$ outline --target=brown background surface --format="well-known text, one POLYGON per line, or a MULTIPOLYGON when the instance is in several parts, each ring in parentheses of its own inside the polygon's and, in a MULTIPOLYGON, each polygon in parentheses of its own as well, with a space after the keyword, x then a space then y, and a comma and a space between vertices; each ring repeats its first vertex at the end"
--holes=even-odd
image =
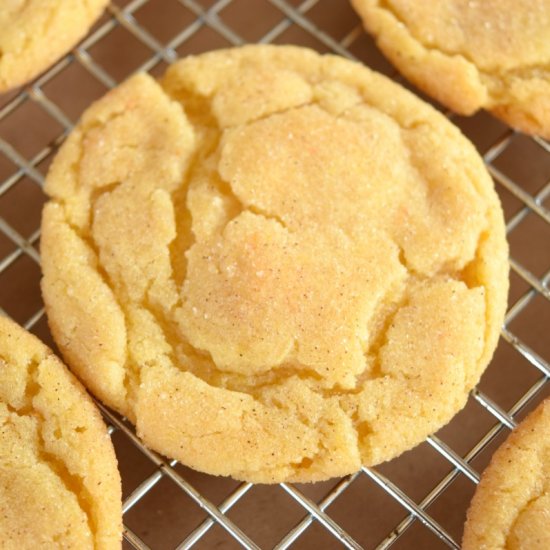
MULTIPOLYGON (((80 46, 31 85, 0 96, 0 308, 53 346, 41 308, 38 250, 40 213, 45 197, 40 186, 56 148, 85 107, 115 83, 142 67, 160 75, 173 54, 181 56, 249 41, 268 41, 305 45, 322 52, 337 49, 402 82, 360 26, 358 18, 345 0, 229 0, 139 0, 132 2, 116 0, 80 46)), ((482 472, 495 449, 508 432, 508 427, 497 430, 495 439, 484 437, 501 422, 484 405, 489 398, 503 413, 511 410, 518 421, 550 392, 544 373, 550 359, 550 303, 547 283, 550 266, 550 146, 514 132, 485 113, 469 119, 452 117, 483 154, 494 156, 489 162, 505 210, 514 269, 511 275, 510 306, 522 299, 517 315, 510 319, 494 358, 479 386, 480 394, 471 396, 465 409, 436 435, 459 457, 465 457, 477 444, 479 450, 469 463, 475 472, 482 472)), ((113 439, 119 460, 127 509, 124 518, 129 538, 136 536, 153 549, 174 549, 209 516, 169 475, 158 475, 159 469, 121 429, 113 431, 113 439)), ((344 482, 346 488, 326 509, 327 514, 364 548, 374 548, 390 535, 410 513, 386 490, 364 473, 344 482)), ((261 548, 272 548, 309 513, 282 487, 255 486, 245 491, 226 515, 261 548)), ((456 467, 428 442, 377 469, 418 505, 456 467)), ((438 495, 424 510, 459 543, 466 509, 476 486, 462 471, 449 484, 434 493, 438 495)), ((209 477, 177 465, 172 469, 214 505, 219 505, 241 485, 233 480, 209 477)), ((448 547, 417 519, 394 540, 393 548, 407 549, 448 547)), ((316 519, 293 544, 293 548, 339 548, 343 545, 316 519)), ((195 548, 237 548, 241 546, 217 523, 197 541, 195 548)), ((332 491, 339 480, 295 488, 316 504, 332 491)))

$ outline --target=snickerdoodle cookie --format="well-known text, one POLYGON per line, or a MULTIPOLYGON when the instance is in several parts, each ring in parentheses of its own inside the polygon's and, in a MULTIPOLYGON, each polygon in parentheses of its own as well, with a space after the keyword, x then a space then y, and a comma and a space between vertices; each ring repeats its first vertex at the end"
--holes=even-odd
POLYGON ((121 547, 121 489, 115 454, 105 426, 95 406, 80 384, 53 353, 35 337, 4 317, 0 317, 0 546, 6 550, 16 550, 36 548, 67 548, 112 550, 121 547))
POLYGON ((0 0, 0 93, 29 81, 47 68, 74 46, 87 32, 109 2, 108 0, 0 0))
POLYGON ((388 79, 350 61, 297 47, 249 46, 186 58, 170 67, 159 84, 146 74, 135 75, 89 108, 54 160, 45 187, 51 199, 45 207, 42 226, 43 290, 51 329, 69 365, 98 397, 136 423, 139 435, 148 445, 199 470, 261 482, 323 480, 398 456, 447 422, 463 405, 494 352, 505 308, 508 282, 507 253, 502 212, 490 178, 473 146, 439 113, 388 79))
POLYGON ((366 27, 375 37, 380 48, 402 73, 420 88, 459 114, 469 115, 481 108, 489 110, 512 126, 530 134, 538 134, 550 140, 550 0, 452 0, 448 1, 384 0, 352 0, 353 5, 362 17, 366 27))
POLYGON ((494 455, 489 466, 484 472, 469 509, 463 540, 463 550, 485 549, 490 550, 547 550, 550 546, 550 399, 547 399, 518 426, 494 455))

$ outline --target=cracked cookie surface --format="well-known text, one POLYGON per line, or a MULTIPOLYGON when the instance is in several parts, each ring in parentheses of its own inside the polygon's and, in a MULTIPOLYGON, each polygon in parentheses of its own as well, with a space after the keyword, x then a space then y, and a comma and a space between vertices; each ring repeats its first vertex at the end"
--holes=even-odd
POLYGON ((461 407, 493 354, 506 304, 508 268, 502 213, 491 180, 472 145, 440 114, 391 81, 353 62, 295 47, 249 46, 186 58, 171 66, 159 84, 144 73, 131 78, 88 109, 52 164, 45 188, 51 199, 44 209, 42 232, 43 292, 52 333, 70 366, 97 396, 133 421, 141 438, 150 446, 199 470, 258 482, 313 481, 345 474, 399 455, 445 424, 461 407))
POLYGON ((3 550, 18 550, 25 548, 69 548, 111 550, 121 547, 121 488, 115 455, 108 433, 95 406, 80 384, 53 353, 35 337, 4 317, 0 317, 0 539, 3 550))
POLYGON ((457 113, 469 116, 482 107, 488 110, 515 128, 550 139, 550 0, 461 0, 426 2, 410 0, 352 0, 353 5, 362 18, 368 31, 373 34, 379 47, 396 67, 417 86, 457 113))
POLYGON ((462 547, 465 550, 483 549, 492 550, 547 550, 550 545, 550 399, 546 399, 517 427, 493 456, 490 464, 484 472, 468 511, 462 547))
POLYGON ((29 81, 47 68, 74 46, 86 33, 108 4, 107 0, 13 0, 0 0, 0 93, 29 81))

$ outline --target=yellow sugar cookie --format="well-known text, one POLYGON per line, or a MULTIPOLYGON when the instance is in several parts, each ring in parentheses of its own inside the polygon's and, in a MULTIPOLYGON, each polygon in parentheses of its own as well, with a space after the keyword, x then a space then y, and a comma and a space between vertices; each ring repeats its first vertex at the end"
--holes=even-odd
POLYGON ((428 94, 459 114, 469 115, 481 108, 488 110, 515 128, 550 139, 550 0, 438 0, 434 1, 398 0, 352 0, 353 5, 362 18, 368 31, 373 34, 380 48, 401 73, 428 94))
POLYGON ((36 548, 63 548, 109 550, 120 549, 122 532, 121 509, 121 487, 115 454, 105 426, 95 406, 80 384, 53 353, 35 337, 8 319, 0 316, 0 546, 5 550, 18 550, 36 548))
POLYGON ((493 456, 490 464, 484 472, 468 511, 463 540, 463 550, 547 550, 550 546, 550 399, 547 399, 516 428, 493 456))
POLYGON ((354 62, 296 47, 249 46, 185 58, 171 66, 160 83, 143 73, 131 78, 90 107, 54 159, 45 188, 51 198, 44 210, 42 229, 43 289, 51 330, 68 363, 97 397, 132 420, 145 444, 200 471, 259 482, 314 481, 341 475, 396 457, 445 424, 460 409, 492 356, 505 310, 508 281, 507 251, 502 212, 491 180, 472 144, 444 117, 398 85, 354 62))
POLYGON ((0 93, 31 80, 55 62, 83 38, 108 4, 109 0, 0 0, 0 93))

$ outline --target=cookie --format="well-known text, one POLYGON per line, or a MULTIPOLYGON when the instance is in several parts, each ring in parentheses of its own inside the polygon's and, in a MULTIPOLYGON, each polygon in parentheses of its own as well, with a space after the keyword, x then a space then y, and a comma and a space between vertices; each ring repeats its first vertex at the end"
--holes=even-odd
POLYGON ((524 132, 550 138, 550 0, 459 0, 431 2, 419 2, 412 0, 352 0, 353 5, 362 18, 367 29, 375 37, 379 47, 400 72, 421 89, 457 113, 469 116, 483 107, 510 125, 524 132))
POLYGON ((544 550, 550 548, 550 399, 547 399, 516 428, 493 456, 490 464, 484 472, 468 511, 463 540, 463 550, 494 549, 515 549, 544 550))
POLYGON ((23 548, 93 548, 105 550, 121 548, 121 488, 115 455, 108 433, 94 404, 82 387, 55 355, 35 337, 4 317, 0 317, 0 539, 4 550, 19 550, 23 548))
POLYGON ((60 1, 50 0, 4 0, 0 9, 0 93, 25 83, 34 78, 60 58, 86 35, 92 25, 99 17, 109 2, 108 0, 89 0, 85 2, 81 0, 60 1))
POLYGON ((263 45, 217 51, 175 62, 159 83, 144 73, 133 77, 90 107, 56 156, 47 178, 46 191, 51 198, 44 210, 42 227, 43 289, 51 330, 68 363, 95 395, 133 421, 145 444, 198 470, 257 482, 312 481, 342 475, 398 456, 446 423, 461 407, 493 354, 505 308, 508 280, 507 251, 502 213, 492 182, 473 146, 439 113, 396 84, 354 62, 300 48, 263 45))

